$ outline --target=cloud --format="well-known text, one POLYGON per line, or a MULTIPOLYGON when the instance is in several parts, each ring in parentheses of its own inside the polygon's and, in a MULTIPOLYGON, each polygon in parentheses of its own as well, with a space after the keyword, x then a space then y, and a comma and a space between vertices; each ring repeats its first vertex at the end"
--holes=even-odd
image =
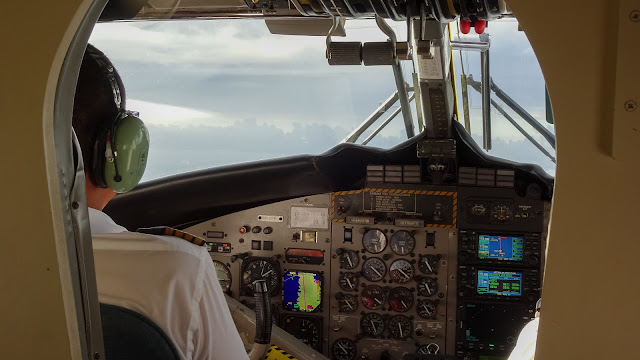
MULTIPOLYGON (((326 63, 325 54, 325 37, 306 37, 275 35, 269 34, 263 21, 248 20, 238 21, 203 20, 201 21, 175 21, 160 23, 106 23, 97 25, 91 37, 93 41, 108 49, 111 56, 125 62, 136 62, 171 67, 173 71, 203 74, 211 74, 224 73, 260 75, 259 68, 269 68, 271 73, 307 73, 309 61, 313 64, 326 63)), ((333 73, 343 73, 349 70, 334 68, 333 73)))
POLYGON ((144 119, 146 125, 151 125, 174 126, 181 128, 191 126, 228 126, 232 125, 221 119, 222 115, 205 112, 183 107, 161 104, 145 101, 133 99, 127 99, 127 108, 136 111, 140 113, 140 117, 144 119))
MULTIPOLYGON (((162 126, 154 124, 149 125, 151 140, 147 171, 144 176, 143 181, 191 171, 212 168, 217 166, 284 157, 295 154, 320 154, 330 149, 340 142, 346 129, 334 128, 321 124, 295 124, 294 131, 288 132, 267 124, 260 125, 253 119, 244 119, 234 127, 212 128, 199 126, 180 128, 162 126)), ((493 140, 493 149, 488 154, 525 163, 538 163, 552 175, 555 171, 555 165, 550 161, 539 158, 538 150, 525 140, 507 142, 499 138, 493 140)), ((404 128, 399 127, 394 130, 388 129, 387 137, 377 137, 370 145, 382 148, 392 147, 405 140, 404 128)), ((477 142, 481 143, 481 136, 473 136, 477 142)))
MULTIPOLYGON (((213 20, 208 21, 187 21, 112 23, 97 24, 90 41, 110 57, 125 81, 129 109, 139 111, 152 132, 152 146, 146 180, 177 173, 227 164, 305 153, 320 154, 341 141, 396 90, 391 68, 355 66, 329 67, 325 58, 325 38, 270 35, 261 20, 213 20)), ((492 22, 488 31, 492 34, 492 77, 501 87, 539 119, 544 113, 544 81, 524 34, 516 32, 516 23, 492 22)), ((549 170, 554 166, 524 139, 507 121, 494 111, 494 155, 520 161, 539 163, 549 170)), ((347 37, 333 40, 384 41, 385 36, 372 21, 347 21, 347 37)), ((406 139, 402 115, 398 117, 369 144, 384 148, 392 147, 406 139)), ((476 139, 481 132, 480 95, 471 90, 470 95, 473 134, 476 139)), ((465 71, 480 77, 478 53, 465 54, 465 71)), ((404 38, 404 23, 392 23, 400 37, 404 38)), ((402 62, 406 74, 411 74, 411 62, 402 62)), ((384 117, 359 139, 364 140, 384 117)))

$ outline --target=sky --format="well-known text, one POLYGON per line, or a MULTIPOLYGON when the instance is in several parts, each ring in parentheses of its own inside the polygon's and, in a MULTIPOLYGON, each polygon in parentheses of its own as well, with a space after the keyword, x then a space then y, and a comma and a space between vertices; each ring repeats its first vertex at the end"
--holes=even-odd
MULTIPOLYGON (((301 154, 321 154, 340 142, 396 90, 391 67, 339 66, 330 67, 325 60, 326 38, 271 35, 262 20, 202 20, 191 21, 109 23, 96 25, 90 42, 108 55, 123 78, 127 95, 127 109, 139 112, 151 132, 151 147, 144 181, 180 173, 223 165, 301 154)), ((510 21, 502 23, 492 23, 488 30, 492 36, 491 63, 493 80, 538 119, 544 119, 544 80, 524 33, 517 31, 517 23, 510 21)), ((556 167, 498 114, 493 112, 493 155, 517 161, 539 164, 552 175, 556 167)), ((347 21, 347 39, 338 40, 384 41, 385 37, 372 20, 347 21)), ((401 115, 397 116, 369 145, 387 149, 407 139, 401 115)), ((471 90, 472 136, 481 143, 481 96, 471 90)), ((478 53, 464 53, 465 72, 480 78, 478 53)), ((401 39, 405 31, 403 23, 392 24, 401 39)), ((402 62, 408 80, 412 69, 411 62, 402 62)), ((361 137, 360 142, 375 128, 377 124, 361 137)), ((459 67, 460 55, 454 55, 459 67)))

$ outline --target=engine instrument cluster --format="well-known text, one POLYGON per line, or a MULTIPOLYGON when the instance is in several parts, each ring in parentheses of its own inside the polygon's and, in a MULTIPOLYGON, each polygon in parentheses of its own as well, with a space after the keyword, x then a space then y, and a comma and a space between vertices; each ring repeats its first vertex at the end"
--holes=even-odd
POLYGON ((343 360, 366 359, 402 359, 406 354, 449 355, 463 359, 499 359, 508 355, 521 329, 533 316, 540 293, 546 220, 550 204, 517 195, 514 188, 494 188, 474 186, 440 186, 413 184, 368 183, 365 188, 298 198, 261 206, 216 218, 191 227, 187 231, 205 237, 222 289, 248 306, 253 307, 253 280, 266 279, 271 297, 275 323, 311 347, 333 359, 343 360))

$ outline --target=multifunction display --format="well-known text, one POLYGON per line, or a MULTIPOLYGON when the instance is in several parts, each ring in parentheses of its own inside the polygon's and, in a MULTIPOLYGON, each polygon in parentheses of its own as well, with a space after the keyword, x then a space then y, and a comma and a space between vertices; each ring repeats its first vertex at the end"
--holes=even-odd
POLYGON ((523 261, 523 254, 524 242, 523 237, 517 236, 484 235, 484 234, 478 234, 478 258, 481 259, 502 260, 517 261, 523 261))
POLYGON ((505 296, 522 296, 522 272, 506 272, 498 271, 478 270, 477 289, 478 294, 487 294, 505 296))
POLYGON ((516 306, 505 304, 488 304, 470 303, 463 307, 464 311, 463 315, 466 326, 463 339, 470 343, 482 343, 489 348, 500 345, 514 346, 520 331, 529 320, 520 306, 516 306))
POLYGON ((321 305, 322 299, 322 279, 319 274, 308 272, 289 271, 284 274, 283 289, 283 302, 286 308, 293 311, 312 312, 321 305))

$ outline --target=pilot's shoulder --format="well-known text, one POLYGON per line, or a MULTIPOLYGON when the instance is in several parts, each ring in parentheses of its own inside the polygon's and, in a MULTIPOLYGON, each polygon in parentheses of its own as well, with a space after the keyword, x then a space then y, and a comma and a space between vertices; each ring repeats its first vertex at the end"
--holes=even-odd
POLYGON ((154 247, 163 249, 169 251, 171 250, 190 253, 199 256, 199 257, 204 256, 208 257, 208 253, 205 240, 202 238, 186 232, 169 227, 159 226, 160 227, 140 228, 135 232, 144 236, 154 238, 154 247))
POLYGON ((166 227, 143 228, 135 232, 128 232, 97 234, 92 234, 93 251, 137 251, 156 252, 169 252, 189 254, 202 259, 208 258, 208 253, 205 244, 205 240, 192 234, 166 227))
POLYGON ((175 241, 185 241, 193 245, 197 246, 204 247, 206 243, 204 239, 189 233, 164 226, 159 226, 155 227, 143 228, 138 228, 137 232, 145 234, 153 235, 166 236, 171 238, 175 238, 175 241))

